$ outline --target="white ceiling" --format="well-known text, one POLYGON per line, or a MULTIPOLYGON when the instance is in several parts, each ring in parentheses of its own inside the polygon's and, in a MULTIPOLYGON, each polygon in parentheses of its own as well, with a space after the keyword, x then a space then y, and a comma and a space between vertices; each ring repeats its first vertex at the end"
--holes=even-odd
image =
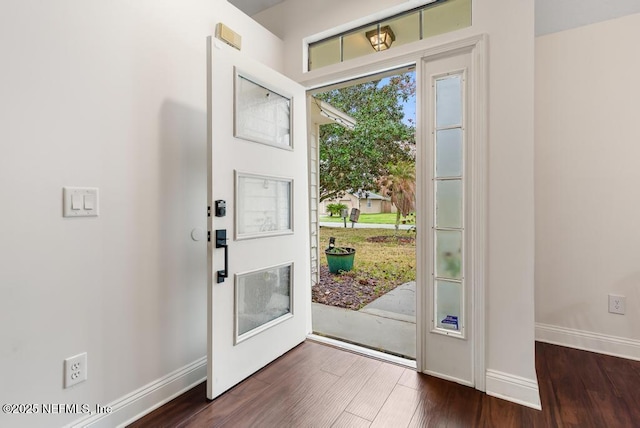
MULTIPOLYGON (((640 12, 640 0, 535 0, 535 31, 537 36, 556 32, 615 18, 640 12)), ((250 16, 280 3, 285 0, 227 0, 250 16)))
POLYGON ((232 4, 249 16, 256 14, 273 6, 284 1, 285 0, 227 0, 232 4))

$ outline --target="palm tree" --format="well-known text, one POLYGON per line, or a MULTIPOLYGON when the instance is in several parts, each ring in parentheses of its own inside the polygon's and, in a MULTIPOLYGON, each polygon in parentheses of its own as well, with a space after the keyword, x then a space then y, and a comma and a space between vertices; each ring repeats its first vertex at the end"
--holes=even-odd
POLYGON ((378 184, 381 194, 390 197, 393 205, 397 208, 395 230, 397 235, 399 228, 401 216, 405 217, 410 213, 415 210, 416 190, 416 184, 415 163, 410 161, 401 161, 387 166, 387 174, 379 179, 378 184))

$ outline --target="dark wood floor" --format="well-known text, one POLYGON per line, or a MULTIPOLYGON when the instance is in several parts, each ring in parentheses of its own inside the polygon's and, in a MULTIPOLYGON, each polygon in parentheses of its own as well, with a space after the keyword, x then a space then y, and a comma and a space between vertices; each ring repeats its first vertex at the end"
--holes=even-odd
POLYGON ((640 362, 633 361, 541 343, 536 343, 536 366, 543 409, 539 411, 488 396, 471 388, 417 373, 411 370, 308 341, 257 373, 214 401, 206 400, 205 384, 201 384, 134 423, 130 427, 419 427, 640 427, 640 362))

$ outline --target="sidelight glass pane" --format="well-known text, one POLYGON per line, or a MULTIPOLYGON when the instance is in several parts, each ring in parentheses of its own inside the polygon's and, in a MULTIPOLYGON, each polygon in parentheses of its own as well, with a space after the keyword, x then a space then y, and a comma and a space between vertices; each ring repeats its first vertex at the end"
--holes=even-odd
POLYGON ((458 177, 462 176, 463 164, 462 158, 463 136, 463 131, 459 128, 443 130, 436 132, 436 177, 458 177))
POLYGON ((460 279, 462 276, 462 231, 450 231, 436 230, 436 277, 454 279, 460 279))
POLYGON ((436 307, 435 311, 436 315, 436 327, 449 330, 460 331, 462 320, 461 308, 462 294, 462 284, 454 282, 440 280, 436 282, 436 307))
POLYGON ((436 226, 444 228, 462 228, 462 179, 451 180, 437 181, 436 188, 436 226))
POLYGON ((236 343, 243 340, 254 333, 261 331, 260 327, 266 328, 273 325, 273 321, 291 313, 292 264, 244 274, 237 275, 236 284, 236 343))
POLYGON ((436 80, 436 127, 439 128, 455 126, 460 126, 462 122, 462 93, 461 88, 462 80, 461 75, 458 74, 442 78, 436 80))

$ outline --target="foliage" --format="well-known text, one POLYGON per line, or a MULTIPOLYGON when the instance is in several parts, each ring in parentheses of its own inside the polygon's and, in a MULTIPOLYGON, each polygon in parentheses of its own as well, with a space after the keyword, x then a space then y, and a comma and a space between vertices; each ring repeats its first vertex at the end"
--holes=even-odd
POLYGON ((381 194, 390 197, 392 202, 397 209, 395 226, 396 234, 399 228, 401 216, 405 217, 415 210, 416 190, 415 162, 401 161, 387 166, 387 174, 380 178, 378 182, 381 194))
POLYGON ((354 253, 354 249, 350 248, 338 247, 332 247, 334 248, 329 248, 324 251, 328 254, 337 255, 346 255, 354 253))
POLYGON ((415 128, 413 124, 407 125, 402 120, 404 116, 403 105, 415 92, 415 81, 411 72, 382 80, 376 80, 344 88, 337 89, 316 95, 318 99, 325 101, 353 117, 357 122, 353 131, 336 124, 322 125, 320 135, 320 201, 338 198, 348 190, 377 191, 377 180, 385 173, 386 167, 390 162, 407 161, 414 158, 415 138, 415 128))
POLYGON ((331 203, 333 204, 328 204, 327 207, 326 207, 330 214, 330 216, 336 215, 339 216, 341 215, 341 211, 348 208, 347 205, 340 203, 331 203))

